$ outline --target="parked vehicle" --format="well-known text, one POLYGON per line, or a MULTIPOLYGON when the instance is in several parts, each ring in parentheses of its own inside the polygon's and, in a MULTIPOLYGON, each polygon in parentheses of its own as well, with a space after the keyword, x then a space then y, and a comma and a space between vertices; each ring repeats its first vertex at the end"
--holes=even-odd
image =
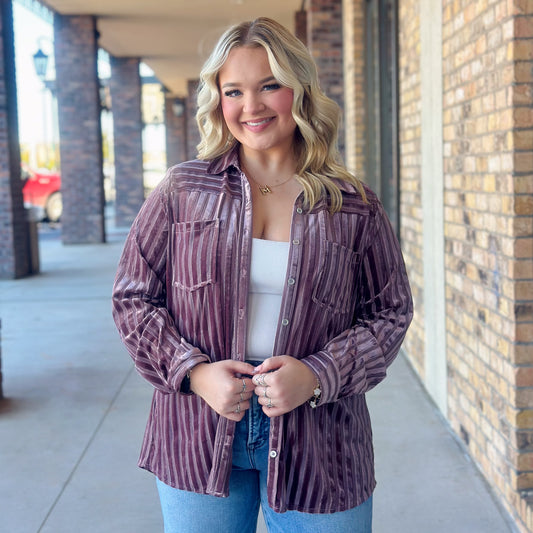
POLYGON ((62 211, 61 178, 59 174, 46 171, 32 171, 23 167, 22 170, 22 177, 25 182, 23 189, 23 195, 24 203, 27 208, 33 207, 38 211, 40 219, 52 222, 57 222, 61 219, 62 211))

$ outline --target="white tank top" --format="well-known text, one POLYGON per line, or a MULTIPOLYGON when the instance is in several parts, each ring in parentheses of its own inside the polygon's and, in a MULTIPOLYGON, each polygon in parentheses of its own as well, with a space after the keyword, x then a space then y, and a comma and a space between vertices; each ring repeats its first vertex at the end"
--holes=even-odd
POLYGON ((261 361, 272 356, 278 323, 282 297, 286 274, 289 248, 289 243, 254 238, 252 244, 251 260, 250 283, 248 298, 248 317, 246 355, 247 360, 261 361))

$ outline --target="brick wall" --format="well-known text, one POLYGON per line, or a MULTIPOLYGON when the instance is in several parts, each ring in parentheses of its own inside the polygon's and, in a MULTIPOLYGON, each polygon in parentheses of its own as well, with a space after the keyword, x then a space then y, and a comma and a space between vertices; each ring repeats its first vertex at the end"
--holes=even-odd
MULTIPOLYGON (((522 531, 533 531, 533 513, 530 502, 533 489, 533 68, 533 3, 528 0, 487 0, 476 2, 445 0, 442 5, 443 146, 446 302, 447 416, 451 425, 522 531)), ((415 317, 404 346, 414 367, 424 380, 424 297, 421 183, 420 0, 400 0, 400 78, 401 226, 402 244, 415 300, 415 317)))
POLYGON ((13 39, 13 22, 11 2, 1 2, 0 7, 0 278, 17 278, 29 274, 31 270, 28 241, 29 235, 25 211, 22 198, 22 186, 20 170, 20 158, 18 140, 17 105, 13 39))
POLYGON ((533 167, 532 143, 533 123, 531 76, 533 69, 533 3, 524 1, 501 1, 469 3, 463 7, 454 2, 444 1, 443 49, 444 59, 444 121, 447 297, 450 421, 507 507, 520 519, 524 531, 533 529, 533 519, 521 494, 533 489, 533 376, 533 302, 532 224, 533 204, 531 200, 533 167))
POLYGON ((141 80, 139 72, 139 58, 119 58, 110 56, 111 74, 110 84, 114 133, 115 184, 116 191, 115 214, 116 225, 120 227, 130 227, 144 200, 143 171, 142 127, 141 104, 141 80))
POLYGON ((105 242, 104 211, 104 200, 99 91, 97 66, 96 18, 89 16, 66 16, 55 13, 54 18, 54 38, 56 69, 63 205, 62 226, 62 239, 64 244, 89 243, 105 242))
MULTIPOLYGON (((307 10, 307 45, 317 64, 322 90, 332 99, 338 103, 342 110, 344 110, 343 54, 342 0, 309 0, 307 10)), ((344 120, 339 131, 339 149, 344 155, 344 120)))
POLYGON ((400 0, 399 5, 399 78, 400 106, 399 110, 400 164, 400 232, 404 257, 409 274, 415 307, 415 315, 403 346, 418 374, 423 378, 425 373, 424 362, 425 343, 424 301, 423 294, 424 283, 422 253, 423 246, 421 190, 421 108, 420 89, 421 85, 420 70, 420 21, 419 0, 400 0))
POLYGON ((169 167, 179 163, 187 159, 187 143, 186 116, 185 107, 186 103, 184 99, 178 99, 174 97, 167 97, 165 100, 165 120, 166 142, 167 166, 169 167), (176 100, 183 105, 183 113, 177 117, 173 110, 173 105, 176 100))

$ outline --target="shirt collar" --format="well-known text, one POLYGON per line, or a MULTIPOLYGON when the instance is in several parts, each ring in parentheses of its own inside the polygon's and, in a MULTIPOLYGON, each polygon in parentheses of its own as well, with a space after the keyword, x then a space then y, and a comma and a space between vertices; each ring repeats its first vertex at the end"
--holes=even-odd
POLYGON ((341 191, 341 192, 350 193, 354 191, 354 186, 350 183, 344 180, 335 178, 333 180, 337 186, 341 191))
POLYGON ((222 155, 216 158, 211 161, 208 167, 207 172, 211 174, 219 174, 228 170, 232 166, 240 170, 239 159, 239 143, 235 143, 235 144, 229 151, 222 155))

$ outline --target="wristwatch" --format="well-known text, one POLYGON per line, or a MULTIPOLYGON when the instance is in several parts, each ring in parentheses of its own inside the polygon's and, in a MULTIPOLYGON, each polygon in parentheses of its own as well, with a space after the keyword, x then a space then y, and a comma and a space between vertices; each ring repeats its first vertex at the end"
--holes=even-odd
POLYGON ((317 382, 315 388, 313 392, 313 397, 309 400, 309 404, 313 409, 317 407, 320 399, 321 393, 321 388, 319 380, 317 378, 317 382))

